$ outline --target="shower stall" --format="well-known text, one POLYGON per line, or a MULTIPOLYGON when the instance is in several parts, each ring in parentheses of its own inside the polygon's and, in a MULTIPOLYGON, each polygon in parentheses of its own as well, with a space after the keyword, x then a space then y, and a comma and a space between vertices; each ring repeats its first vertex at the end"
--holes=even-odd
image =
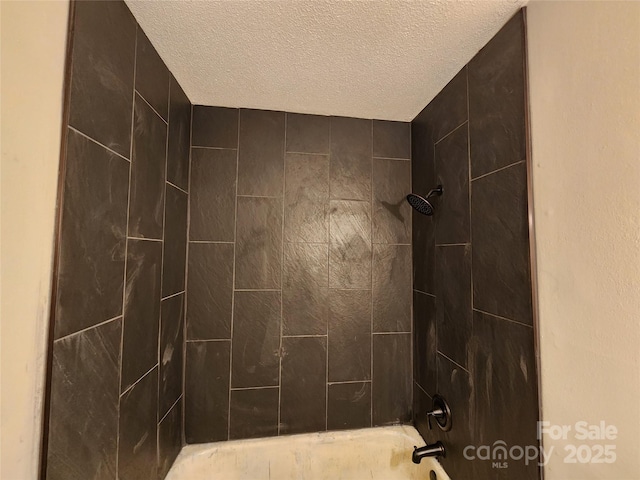
MULTIPOLYGON (((60 190, 60 207, 43 442, 41 478, 192 478, 233 457, 240 471, 219 471, 223 479, 280 472, 287 478, 322 478, 313 463, 337 456, 341 473, 367 470, 372 478, 448 478, 493 478, 494 465, 468 450, 501 441, 511 446, 537 445, 538 391, 530 253, 525 20, 520 10, 411 123, 192 104, 124 2, 72 2, 60 190)), ((540 478, 538 463, 512 460, 505 478, 540 478)))

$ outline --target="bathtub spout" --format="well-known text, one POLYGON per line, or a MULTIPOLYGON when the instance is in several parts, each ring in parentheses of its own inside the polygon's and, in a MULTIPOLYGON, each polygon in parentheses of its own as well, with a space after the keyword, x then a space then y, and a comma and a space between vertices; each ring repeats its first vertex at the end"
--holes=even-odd
POLYGON ((414 446, 414 450, 412 456, 412 460, 414 464, 419 464, 424 457, 445 457, 446 453, 444 445, 439 441, 438 442, 424 446, 419 448, 414 446))

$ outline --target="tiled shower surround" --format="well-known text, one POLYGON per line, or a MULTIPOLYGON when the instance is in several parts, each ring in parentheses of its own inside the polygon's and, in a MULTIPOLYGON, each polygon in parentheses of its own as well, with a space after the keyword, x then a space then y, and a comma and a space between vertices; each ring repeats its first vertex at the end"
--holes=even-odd
POLYGON ((74 6, 71 79, 66 130, 60 229, 53 335, 48 435, 45 477, 51 479, 150 479, 164 476, 182 446, 183 326, 188 194, 189 150, 191 104, 123 2, 77 2, 74 6))
MULTIPOLYGON (((70 84, 65 132, 51 353, 52 357, 43 469, 45 479, 163 479, 183 444, 413 422, 428 441, 442 440, 447 448, 446 468, 453 478, 498 478, 490 463, 464 460, 461 452, 466 445, 491 445, 499 439, 510 445, 536 445, 537 389, 528 237, 524 28, 523 13, 517 14, 411 123, 407 123, 192 105, 123 2, 73 2, 70 84), (454 427, 448 434, 426 428, 424 415, 435 392, 444 395, 453 407, 454 427), (445 194, 436 200, 434 217, 413 214, 404 197, 411 191, 422 194, 441 183, 445 194)), ((538 468, 515 462, 499 472, 500 478, 538 478, 538 468)))
POLYGON ((528 224, 525 39, 524 14, 522 10, 469 62, 443 90, 412 122, 413 191, 425 193, 439 183, 445 187, 443 196, 434 200, 435 214, 431 217, 413 214, 414 326, 414 421, 427 441, 441 440, 447 447, 447 457, 441 461, 452 478, 494 479, 539 479, 537 460, 529 463, 508 459, 508 468, 494 468, 491 460, 467 460, 463 454, 465 446, 493 446, 496 441, 506 441, 507 448, 537 446, 538 392, 528 224), (453 414, 453 428, 449 433, 427 428, 425 414, 435 393, 443 395, 450 404, 453 414))
POLYGON ((411 405, 411 211, 404 198, 410 187, 410 124, 337 117, 327 117, 268 111, 197 106, 193 107, 192 156, 187 293, 185 405, 185 438, 191 443, 361 427, 409 421, 411 405))

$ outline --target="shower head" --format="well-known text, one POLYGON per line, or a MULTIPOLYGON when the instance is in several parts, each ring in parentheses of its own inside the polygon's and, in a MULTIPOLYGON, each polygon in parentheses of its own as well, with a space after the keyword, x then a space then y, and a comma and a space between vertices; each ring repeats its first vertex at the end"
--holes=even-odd
POLYGON ((432 189, 425 198, 417 194, 412 193, 408 194, 406 198, 411 207, 420 213, 424 215, 431 216, 434 212, 434 207, 428 200, 431 196, 436 195, 442 195, 443 191, 442 185, 438 185, 435 189, 432 189))

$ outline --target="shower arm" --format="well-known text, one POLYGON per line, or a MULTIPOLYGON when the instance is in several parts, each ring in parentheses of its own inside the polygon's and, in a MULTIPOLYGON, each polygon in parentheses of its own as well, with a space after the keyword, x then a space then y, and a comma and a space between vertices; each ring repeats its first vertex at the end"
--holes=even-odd
POLYGON ((437 187, 429 191, 429 192, 426 197, 427 199, 436 194, 439 196, 443 194, 443 189, 442 185, 438 185, 437 187))

